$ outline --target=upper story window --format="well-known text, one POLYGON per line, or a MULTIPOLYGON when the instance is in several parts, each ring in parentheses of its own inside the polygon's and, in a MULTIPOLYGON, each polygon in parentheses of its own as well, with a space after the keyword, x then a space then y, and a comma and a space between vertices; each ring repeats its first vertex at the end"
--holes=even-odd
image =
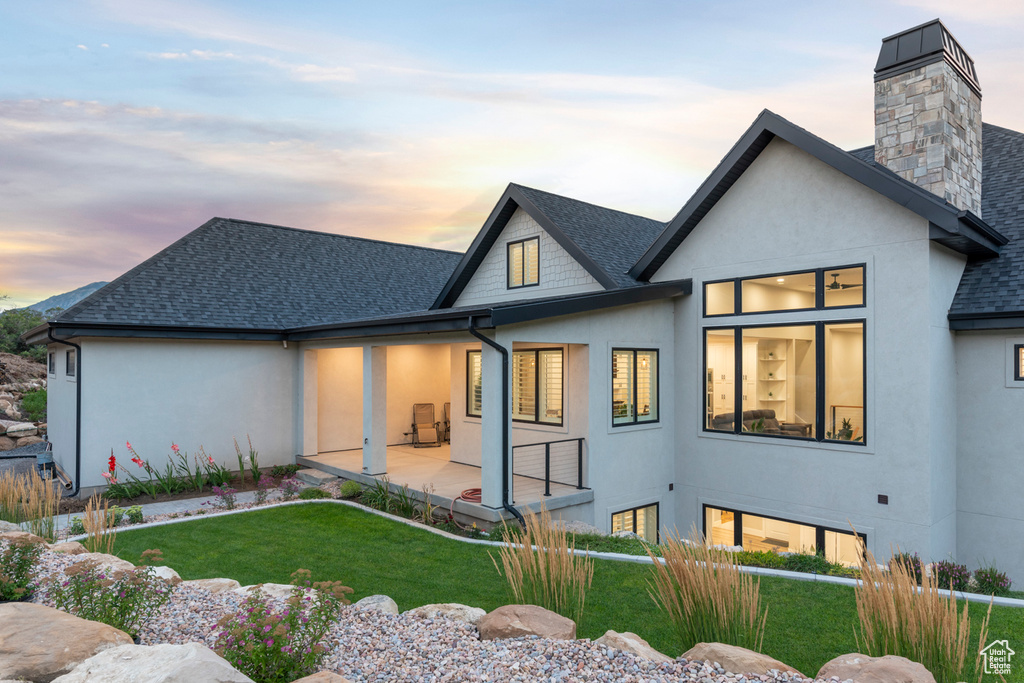
POLYGON ((705 284, 704 309, 705 316, 711 316, 856 307, 865 306, 864 289, 864 265, 850 266, 795 272, 711 282, 705 284))
POLYGON ((509 243, 507 255, 508 267, 507 285, 509 289, 537 285, 539 284, 539 236, 509 243))
POLYGON ((658 375, 658 351, 639 349, 613 349, 611 374, 612 380, 612 424, 615 426, 658 421, 659 408, 658 375))
POLYGON ((50 376, 54 376, 56 372, 56 354, 53 352, 48 352, 48 373, 50 376))
POLYGON ((559 348, 516 351, 512 352, 512 419, 516 421, 561 425, 563 413, 563 350, 559 348))
POLYGON ((467 351, 467 407, 466 412, 468 416, 477 417, 481 417, 482 413, 482 351, 474 350, 467 351))
POLYGON ((76 350, 68 350, 66 353, 66 377, 73 378, 76 376, 76 350))
POLYGON ((1018 344, 1014 346, 1014 380, 1019 381, 1024 381, 1024 344, 1018 344))

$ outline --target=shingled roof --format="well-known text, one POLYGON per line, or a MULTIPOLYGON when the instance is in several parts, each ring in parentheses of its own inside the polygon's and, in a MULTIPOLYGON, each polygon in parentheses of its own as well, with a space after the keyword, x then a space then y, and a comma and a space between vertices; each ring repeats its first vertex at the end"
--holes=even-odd
POLYGON ((56 320, 58 324, 156 326, 187 328, 226 328, 246 330, 280 330, 427 309, 461 257, 459 253, 232 219, 214 218, 61 314, 56 320))

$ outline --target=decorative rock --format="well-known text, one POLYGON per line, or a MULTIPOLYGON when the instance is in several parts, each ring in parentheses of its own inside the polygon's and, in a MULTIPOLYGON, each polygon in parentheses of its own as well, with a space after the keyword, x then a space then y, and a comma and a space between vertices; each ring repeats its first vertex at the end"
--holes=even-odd
POLYGON ((482 617, 486 614, 485 610, 456 603, 426 604, 407 611, 403 614, 428 619, 445 618, 476 625, 482 617))
POLYGON ((292 682, 294 683, 351 683, 350 680, 332 672, 326 671, 321 671, 292 682))
POLYGON ((23 540, 34 544, 37 543, 45 543, 43 538, 22 530, 17 530, 15 531, 7 531, 3 533, 0 533, 0 540, 4 540, 8 541, 23 540))
POLYGON ((587 523, 579 521, 575 521, 553 520, 552 525, 556 528, 572 534, 603 535, 605 534, 597 527, 587 523))
POLYGON ((107 650, 81 663, 69 673, 56 679, 60 683, 121 683, 130 682, 165 683, 252 683, 251 679, 235 669, 226 661, 206 646, 198 643, 191 643, 183 645, 166 644, 150 646, 126 645, 107 650))
POLYGON ((213 578, 209 579, 205 579, 182 581, 185 586, 193 586, 207 590, 213 593, 218 593, 236 590, 240 588, 240 583, 236 580, 224 578, 213 578))
POLYGON ((773 670, 794 673, 807 678, 795 669, 766 655, 736 646, 719 643, 699 643, 681 656, 688 660, 699 660, 715 663, 727 672, 738 674, 749 674, 764 675, 773 670))
POLYGON ((91 553, 88 552, 78 555, 72 566, 89 561, 95 562, 100 569, 108 571, 130 571, 136 569, 133 564, 113 555, 101 553, 91 553))
POLYGON ((23 437, 35 436, 37 433, 37 429, 33 423, 17 423, 8 427, 6 433, 7 437, 16 439, 23 437))
POLYGON ((18 439, 16 447, 19 448, 43 442, 42 438, 38 436, 30 436, 26 437, 22 437, 18 439))
POLYGON ((5 436, 0 436, 0 452, 12 450, 15 448, 15 441, 5 436))
POLYGON ((376 610, 391 614, 398 615, 399 611, 398 607, 394 600, 385 595, 373 595, 362 599, 354 604, 355 608, 363 610, 376 610))
POLYGON ((658 663, 669 663, 674 661, 672 658, 652 648, 646 640, 631 632, 619 633, 609 629, 602 637, 594 641, 597 644, 607 647, 631 653, 638 657, 658 663))
POLYGON ((934 683, 936 678, 921 664, 900 656, 888 655, 876 658, 857 653, 853 653, 834 658, 825 664, 816 676, 820 679, 836 677, 843 681, 851 680, 855 683, 934 683))
POLYGON ((48 683, 90 657, 110 648, 132 643, 132 638, 124 632, 107 625, 83 619, 36 603, 13 603, 0 604, 0 678, 22 678, 39 683, 48 683))
POLYGON ((172 585, 176 585, 182 582, 180 575, 176 571, 169 567, 165 566, 156 566, 151 568, 156 576, 167 581, 172 585))
POLYGON ((21 527, 17 524, 10 522, 0 520, 0 533, 3 533, 15 531, 21 531, 21 527))
POLYGON ((262 583, 264 584, 251 585, 233 589, 233 591, 247 597, 252 593, 256 591, 262 592, 265 595, 282 601, 290 599, 294 586, 290 585, 273 583, 262 583))
POLYGON ((80 542, 72 541, 49 545, 50 551, 73 555, 79 555, 88 553, 88 550, 80 542))
POLYGON ((573 640, 576 636, 576 625, 574 621, 538 606, 530 605, 505 605, 487 614, 478 621, 477 626, 481 640, 488 640, 520 637, 533 635, 556 640, 573 640))

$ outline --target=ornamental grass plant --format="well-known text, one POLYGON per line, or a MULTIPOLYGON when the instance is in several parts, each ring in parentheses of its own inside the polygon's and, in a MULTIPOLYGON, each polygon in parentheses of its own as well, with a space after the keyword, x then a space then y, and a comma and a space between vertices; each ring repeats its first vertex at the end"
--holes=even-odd
POLYGON ((767 607, 762 609, 760 597, 760 580, 740 571, 740 566, 732 553, 711 548, 694 528, 689 539, 682 539, 678 533, 667 535, 662 548, 663 564, 653 552, 647 551, 653 562, 653 574, 648 591, 653 600, 668 616, 675 628, 682 650, 687 650, 701 642, 718 642, 742 647, 761 652, 767 616, 767 607))
POLYGON ((117 530, 116 532, 117 517, 109 508, 109 502, 103 498, 101 508, 101 499, 97 496, 92 496, 87 503, 81 521, 86 537, 83 541, 83 544, 89 552, 99 552, 111 554, 116 540, 117 530))
POLYGON ((919 587, 914 565, 906 562, 890 562, 888 571, 876 564, 873 555, 862 548, 861 580, 855 588, 859 629, 855 631, 858 651, 871 656, 898 655, 920 663, 932 673, 938 683, 953 683, 972 680, 981 681, 980 651, 986 640, 991 604, 981 625, 975 657, 970 657, 972 647, 969 642, 971 626, 967 602, 959 612, 954 592, 939 593, 942 587, 935 573, 921 575, 919 587))
POLYGON ((60 498, 60 493, 52 481, 44 480, 33 472, 15 474, 9 470, 0 474, 0 519, 20 525, 26 530, 51 542, 56 538, 56 519, 60 498))
POLYGON ((593 581, 594 563, 588 552, 583 555, 576 554, 575 539, 570 540, 570 534, 552 524, 550 513, 542 507, 540 514, 530 514, 525 517, 525 528, 518 534, 504 533, 504 545, 499 551, 501 565, 491 556, 494 565, 507 581, 511 600, 516 603, 537 605, 571 619, 578 624, 582 622, 586 593, 593 581))

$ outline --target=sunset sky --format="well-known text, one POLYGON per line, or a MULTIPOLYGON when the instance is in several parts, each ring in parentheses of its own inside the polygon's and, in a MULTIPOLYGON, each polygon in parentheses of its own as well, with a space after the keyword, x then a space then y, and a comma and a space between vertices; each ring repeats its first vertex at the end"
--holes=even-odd
POLYGON ((110 280, 216 215, 458 250, 465 249, 509 181, 664 220, 674 214, 762 109, 768 108, 847 149, 872 143, 872 69, 883 37, 939 16, 975 60, 983 90, 984 120, 1024 131, 1024 3, 952 0, 887 2, 559 2, 332 2, 84 0, 0 0, 0 293, 11 296, 2 306, 25 305, 97 280, 110 280))

